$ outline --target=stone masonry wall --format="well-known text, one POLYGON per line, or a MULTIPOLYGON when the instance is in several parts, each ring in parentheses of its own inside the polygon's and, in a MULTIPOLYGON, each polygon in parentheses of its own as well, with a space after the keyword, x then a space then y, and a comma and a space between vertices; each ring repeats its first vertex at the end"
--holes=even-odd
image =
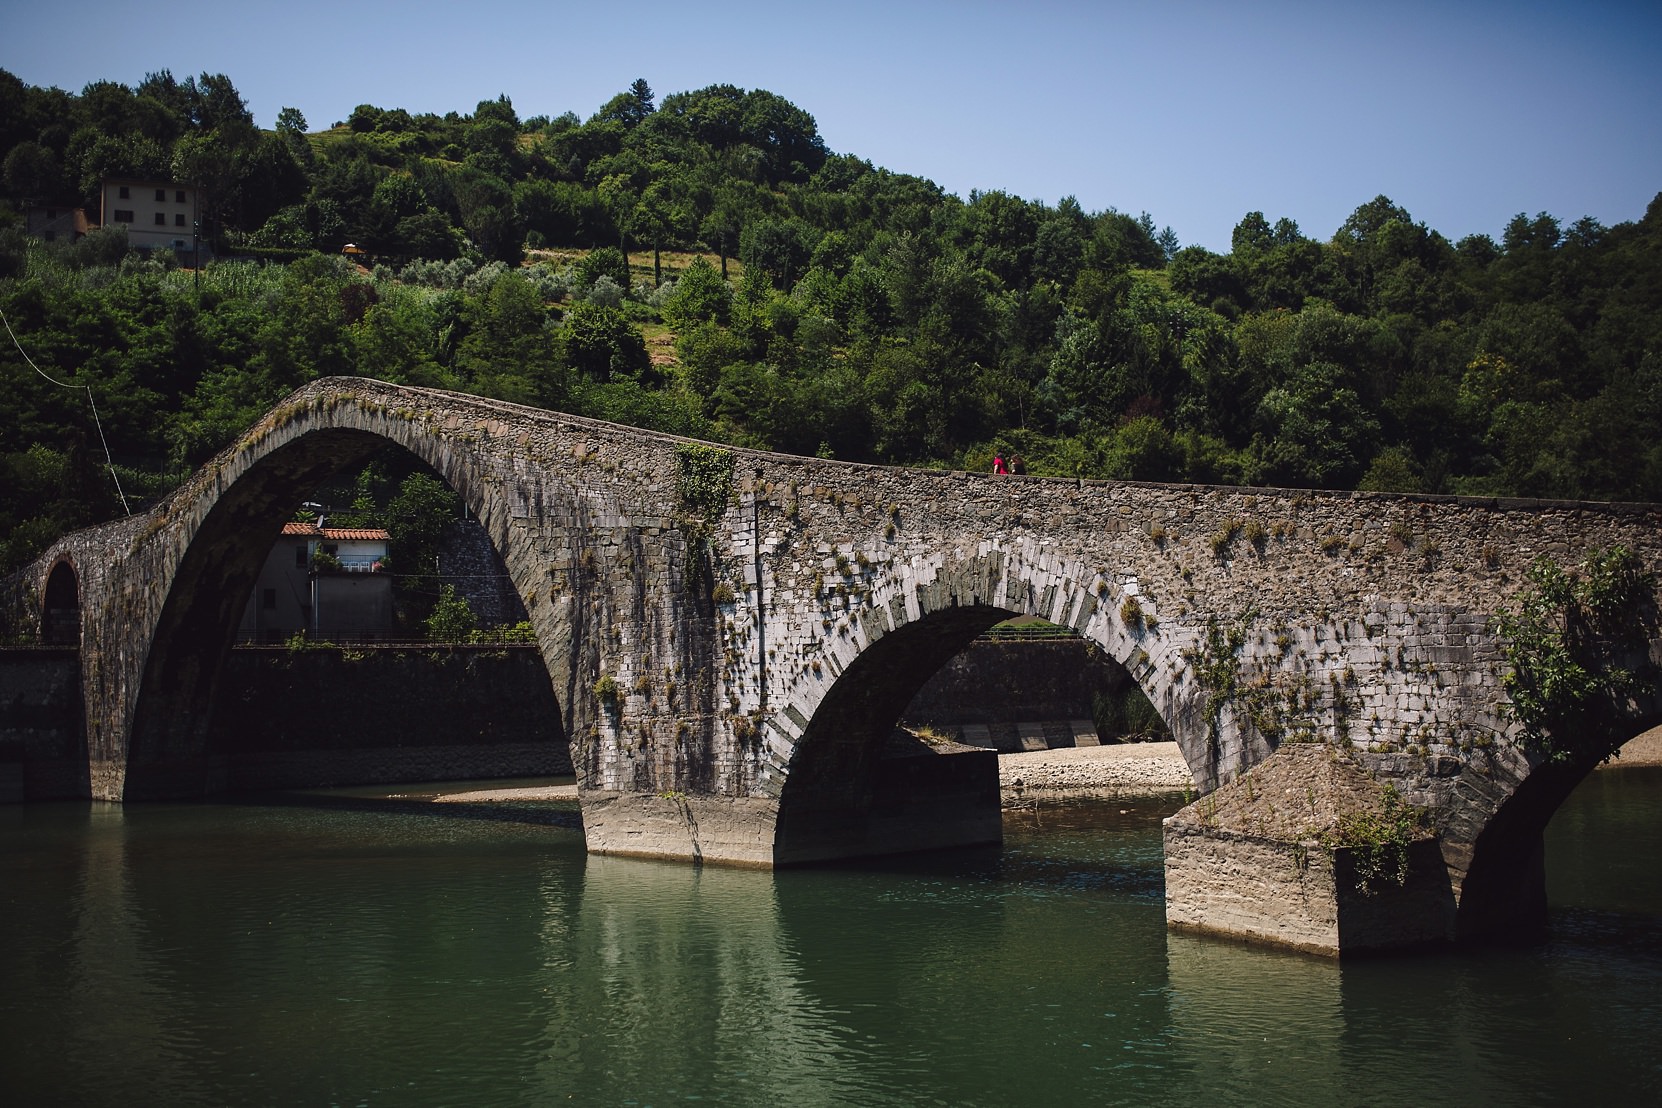
POLYGON ((514 776, 555 776, 571 774, 569 750, 544 666, 534 648, 497 649, 458 647, 422 652, 371 647, 366 649, 291 651, 281 648, 242 648, 232 651, 214 708, 215 752, 225 760, 231 786, 245 788, 514 776))
POLYGON ((82 796, 86 787, 85 737, 78 660, 75 650, 59 648, 0 648, 0 802, 82 796))

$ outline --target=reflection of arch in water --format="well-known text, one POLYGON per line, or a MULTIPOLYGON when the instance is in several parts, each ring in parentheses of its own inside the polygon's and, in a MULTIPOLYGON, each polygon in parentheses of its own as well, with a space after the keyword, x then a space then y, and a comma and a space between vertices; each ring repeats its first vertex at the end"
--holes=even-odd
POLYGON ((49 573, 42 600, 41 637, 43 642, 50 645, 79 645, 81 636, 81 609, 79 577, 68 558, 57 561, 49 573))

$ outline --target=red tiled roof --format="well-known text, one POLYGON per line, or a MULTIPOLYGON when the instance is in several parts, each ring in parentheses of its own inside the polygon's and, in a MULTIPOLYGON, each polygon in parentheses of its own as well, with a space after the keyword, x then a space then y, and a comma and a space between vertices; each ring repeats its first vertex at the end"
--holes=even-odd
POLYGON ((379 528, 341 528, 325 527, 320 530, 315 523, 305 522, 288 522, 283 525, 282 532, 283 536, 299 536, 316 537, 339 541, 386 541, 390 539, 390 534, 387 530, 379 528))

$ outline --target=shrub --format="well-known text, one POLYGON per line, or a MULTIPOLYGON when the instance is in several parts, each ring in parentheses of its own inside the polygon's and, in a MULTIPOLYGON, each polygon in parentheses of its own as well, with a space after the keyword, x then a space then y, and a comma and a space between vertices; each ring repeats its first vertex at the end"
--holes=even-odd
POLYGON ((452 585, 446 583, 441 589, 439 597, 425 623, 429 640, 437 642, 468 642, 477 627, 477 619, 465 597, 460 596, 452 585))

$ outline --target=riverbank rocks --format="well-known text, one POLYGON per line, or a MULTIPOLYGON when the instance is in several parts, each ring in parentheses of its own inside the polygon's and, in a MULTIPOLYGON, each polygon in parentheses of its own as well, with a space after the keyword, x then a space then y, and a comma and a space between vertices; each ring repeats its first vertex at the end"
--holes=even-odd
POLYGON ((1193 787, 1193 779, 1176 742, 1114 744, 1095 747, 1067 747, 1050 750, 1004 754, 999 757, 999 774, 1003 805, 1009 807, 1033 802, 1081 798, 1173 794, 1193 787))
POLYGON ((1237 937, 1330 956, 1441 943, 1452 936, 1455 900, 1435 836, 1421 825, 1421 816, 1390 788, 1373 778, 1344 750, 1322 744, 1286 744, 1251 771, 1182 809, 1164 822, 1167 922, 1174 929, 1237 937))

